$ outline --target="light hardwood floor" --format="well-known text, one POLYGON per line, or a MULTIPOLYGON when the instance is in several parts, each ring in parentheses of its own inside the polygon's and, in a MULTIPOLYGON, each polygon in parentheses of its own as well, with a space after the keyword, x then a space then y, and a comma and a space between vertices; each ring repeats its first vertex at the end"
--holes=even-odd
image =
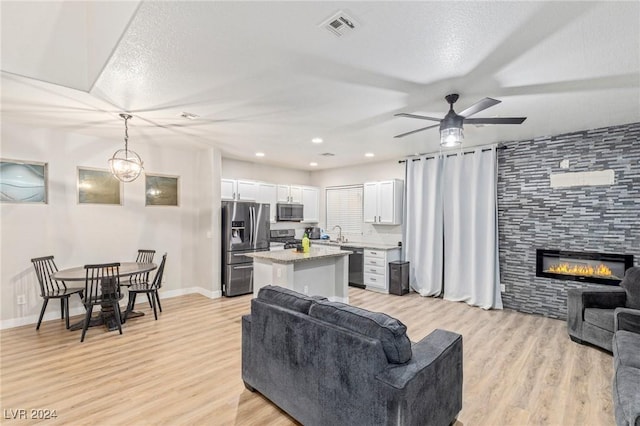
MULTIPOLYGON (((18 409, 45 409, 56 410, 57 418, 44 424, 144 425, 149 424, 194 425, 288 425, 296 423, 259 394, 244 389, 240 374, 241 316, 250 311, 250 296, 211 300, 198 294, 162 300, 164 311, 155 322, 147 304, 137 305, 148 314, 124 325, 123 336, 97 328, 89 329, 84 343, 79 342, 80 332, 68 332, 60 320, 43 323, 39 332, 29 326, 0 331, 2 424, 28 424, 36 421, 22 422, 6 419, 18 409)), ((400 297, 350 288, 350 304, 393 315, 405 323, 411 340, 417 341, 438 327, 463 334, 464 356, 464 383, 463 408, 456 425, 614 425, 611 394, 612 356, 596 349, 571 342, 562 321, 510 311, 486 311, 465 305, 411 294, 400 297)))

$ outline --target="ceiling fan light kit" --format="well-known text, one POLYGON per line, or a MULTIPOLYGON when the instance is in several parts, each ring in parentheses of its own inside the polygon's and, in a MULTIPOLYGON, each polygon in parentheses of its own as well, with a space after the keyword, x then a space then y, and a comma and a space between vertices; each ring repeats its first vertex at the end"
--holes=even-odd
MULTIPOLYGON (((396 116, 440 122, 440 143, 441 147, 454 147, 460 145, 464 139, 463 126, 464 122, 477 125, 482 124, 520 124, 526 120, 526 117, 470 118, 467 118, 502 101, 490 98, 484 98, 458 114, 453 109, 453 105, 459 98, 459 94, 448 94, 445 99, 451 107, 445 117, 441 119, 413 114, 403 113, 394 114, 396 116)), ((394 136, 400 138, 425 130, 439 126, 433 125, 394 136)))
POLYGON ((442 147, 454 147, 460 145, 464 139, 463 130, 462 128, 457 128, 447 128, 440 131, 441 138, 440 143, 442 147))
POLYGON ((127 122, 132 116, 124 113, 119 116, 125 120, 125 148, 123 149, 117 150, 109 160, 110 170, 114 177, 123 182, 131 182, 139 177, 143 170, 143 163, 139 155, 135 152, 128 149, 128 127, 127 122))

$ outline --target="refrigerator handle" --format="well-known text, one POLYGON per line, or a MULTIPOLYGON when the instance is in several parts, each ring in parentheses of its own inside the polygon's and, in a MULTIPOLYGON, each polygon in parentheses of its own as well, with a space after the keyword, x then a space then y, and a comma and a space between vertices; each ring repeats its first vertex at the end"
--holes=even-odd
POLYGON ((249 221, 251 226, 250 230, 249 241, 251 248, 253 245, 253 212, 252 207, 249 207, 249 221))
POLYGON ((253 235, 254 239, 253 243, 253 247, 255 250, 257 243, 257 233, 258 221, 257 212, 255 207, 253 207, 253 219, 254 223, 253 228, 253 235))
POLYGON ((252 248, 255 248, 255 244, 256 236, 255 234, 256 230, 255 231, 256 224, 255 211, 255 207, 251 207, 250 209, 251 213, 252 228, 251 235, 251 242, 252 248))

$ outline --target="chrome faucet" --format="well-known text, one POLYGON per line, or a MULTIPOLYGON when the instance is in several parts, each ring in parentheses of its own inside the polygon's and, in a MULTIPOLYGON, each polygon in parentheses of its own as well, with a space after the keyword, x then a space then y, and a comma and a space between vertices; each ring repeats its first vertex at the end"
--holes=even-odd
POLYGON ((337 227, 339 230, 339 234, 337 240, 337 242, 341 243, 343 242, 342 231, 341 227, 339 225, 335 225, 333 228, 334 231, 337 227))

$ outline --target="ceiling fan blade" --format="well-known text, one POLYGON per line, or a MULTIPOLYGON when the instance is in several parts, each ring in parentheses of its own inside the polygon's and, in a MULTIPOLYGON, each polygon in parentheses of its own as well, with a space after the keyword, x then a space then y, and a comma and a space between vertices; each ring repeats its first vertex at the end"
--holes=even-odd
POLYGON ((527 117, 497 117, 495 118, 476 118, 464 119, 464 124, 520 124, 525 121, 527 117))
POLYGON ((479 101, 458 114, 458 115, 462 116, 466 118, 479 112, 495 105, 501 103, 501 101, 491 98, 487 97, 479 101))
POLYGON ((440 125, 438 124, 430 126, 429 126, 415 130, 401 134, 394 136, 394 138, 400 138, 419 132, 432 128, 437 127, 440 125))
POLYGON ((394 114, 394 116, 410 118, 422 119, 424 120, 437 121, 439 122, 443 119, 419 115, 412 114, 406 113, 396 113, 398 114, 394 114))

